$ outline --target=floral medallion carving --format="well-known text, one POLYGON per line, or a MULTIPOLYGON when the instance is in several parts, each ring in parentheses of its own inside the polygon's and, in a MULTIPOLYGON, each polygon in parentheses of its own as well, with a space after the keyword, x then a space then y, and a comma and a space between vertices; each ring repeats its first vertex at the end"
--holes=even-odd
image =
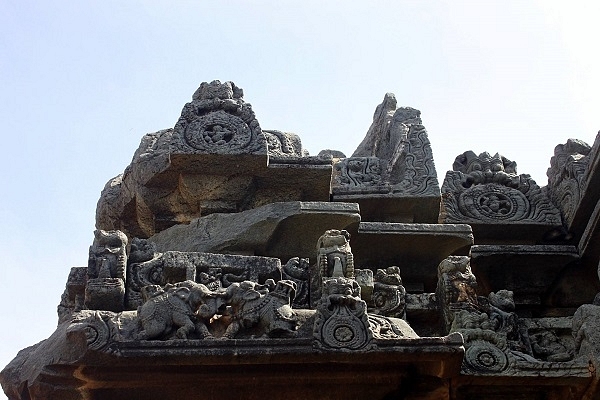
POLYGON ((492 184, 473 186, 460 194, 458 203, 461 211, 464 215, 475 219, 479 219, 488 221, 505 220, 520 220, 526 217, 529 212, 529 202, 524 194, 514 189, 492 184))
POLYGON ((508 367, 509 363, 507 355, 500 349, 489 342, 482 340, 476 340, 471 342, 465 352, 465 357, 464 362, 471 368, 480 373, 500 373, 508 367))
POLYGON ((175 139, 173 150, 188 152, 192 149, 201 153, 218 154, 267 153, 267 146, 265 137, 250 105, 243 100, 243 91, 231 82, 224 82, 214 81, 210 83, 203 83, 193 97, 193 101, 184 107, 180 118, 174 128, 173 138, 175 139))
POLYGON ((252 132, 248 124, 239 117, 220 110, 199 117, 185 127, 184 137, 187 144, 196 149, 211 152, 217 151, 221 148, 226 147, 241 149, 247 147, 252 139, 252 132))
POLYGON ((516 163, 498 154, 492 155, 486 152, 477 155, 470 150, 458 156, 453 166, 454 170, 447 172, 442 188, 442 199, 443 207, 440 216, 440 220, 445 223, 472 222, 490 223, 505 222, 522 222, 546 225, 561 225, 561 214, 544 192, 528 174, 517 174, 516 163))

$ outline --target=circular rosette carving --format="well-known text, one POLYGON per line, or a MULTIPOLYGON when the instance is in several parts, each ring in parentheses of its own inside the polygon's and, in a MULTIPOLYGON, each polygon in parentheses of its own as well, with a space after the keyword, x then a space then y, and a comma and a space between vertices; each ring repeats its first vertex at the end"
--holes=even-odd
POLYGON ((498 373, 503 371, 507 368, 509 363, 507 355, 499 348, 489 342, 481 340, 472 341, 467 349, 466 348, 464 361, 469 368, 480 373, 498 373))
POLYGON ((230 149, 243 149, 249 145, 253 137, 251 128, 243 119, 235 115, 219 110, 198 117, 187 125, 184 132, 184 137, 187 144, 195 149, 212 152, 218 151, 225 148, 230 149))
POLYGON ((527 218, 530 208, 529 201, 524 194, 517 190, 508 187, 491 184, 473 186, 460 194, 458 201, 460 210, 465 216, 480 220, 495 221, 502 220, 515 221, 527 218))
POLYGON ((364 323, 344 306, 335 309, 337 310, 324 323, 322 329, 322 337, 323 343, 332 348, 342 348, 352 350, 356 350, 365 346, 369 340, 369 336, 366 330, 364 323))

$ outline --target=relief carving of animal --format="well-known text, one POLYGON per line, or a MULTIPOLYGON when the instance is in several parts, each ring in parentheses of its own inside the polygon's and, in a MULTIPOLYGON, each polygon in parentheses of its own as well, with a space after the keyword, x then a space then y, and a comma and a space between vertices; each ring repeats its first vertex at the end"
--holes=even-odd
POLYGON ((138 307, 138 316, 142 329, 136 338, 141 339, 170 338, 174 332, 176 338, 186 339, 191 332, 196 331, 203 339, 211 337, 206 325, 207 321, 217 313, 225 301, 225 293, 212 292, 204 285, 189 280, 172 285, 168 285, 163 289, 156 285, 147 286, 143 289, 146 293, 154 291, 142 306, 138 307))
POLYGON ((227 303, 231 310, 232 321, 223 335, 223 339, 233 338, 241 329, 258 328, 269 336, 294 336, 297 325, 296 315, 290 305, 295 295, 296 285, 292 280, 281 280, 275 285, 272 279, 268 279, 265 286, 249 281, 231 284, 227 289, 227 303))

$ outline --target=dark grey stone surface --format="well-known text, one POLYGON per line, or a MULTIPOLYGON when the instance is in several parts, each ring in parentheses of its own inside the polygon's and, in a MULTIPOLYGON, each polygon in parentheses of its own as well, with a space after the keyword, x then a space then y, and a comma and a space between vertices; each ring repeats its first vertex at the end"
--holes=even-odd
POLYGON ((167 251, 206 252, 269 256, 279 258, 285 262, 294 256, 314 259, 316 241, 325 230, 333 228, 343 229, 358 225, 360 218, 358 206, 352 203, 306 202, 287 202, 285 203, 271 203, 258 208, 237 213, 226 213, 213 214, 197 219, 186 225, 178 225, 165 230, 148 239, 156 244, 158 251, 167 251))
POLYGON ((351 157, 335 160, 332 178, 332 200, 337 201, 348 201, 360 203, 362 220, 369 221, 437 223, 440 194, 431 148, 427 134, 420 117, 420 111, 407 107, 396 108, 396 100, 393 94, 387 93, 381 105, 376 108, 372 124, 362 142, 351 157))

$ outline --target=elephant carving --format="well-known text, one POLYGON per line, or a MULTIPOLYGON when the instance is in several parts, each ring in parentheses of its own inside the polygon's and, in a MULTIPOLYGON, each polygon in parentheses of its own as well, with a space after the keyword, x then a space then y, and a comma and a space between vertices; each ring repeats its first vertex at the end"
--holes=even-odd
POLYGON ((274 281, 269 279, 264 286, 250 281, 246 281, 231 284, 226 291, 227 303, 230 308, 232 319, 222 338, 227 339, 234 338, 241 329, 258 328, 258 331, 271 337, 294 336, 298 324, 297 317, 290 304, 294 300, 296 289, 296 283, 290 280, 281 280, 275 285, 274 281))
POLYGON ((142 291, 147 299, 143 305, 138 308, 138 316, 142 330, 137 334, 136 339, 171 338, 175 330, 175 337, 181 339, 187 339, 189 334, 194 331, 202 338, 211 338, 212 336, 208 330, 206 323, 214 316, 225 303, 225 292, 212 292, 205 285, 188 280, 173 285, 169 284, 162 288, 156 284, 144 287, 142 291))

